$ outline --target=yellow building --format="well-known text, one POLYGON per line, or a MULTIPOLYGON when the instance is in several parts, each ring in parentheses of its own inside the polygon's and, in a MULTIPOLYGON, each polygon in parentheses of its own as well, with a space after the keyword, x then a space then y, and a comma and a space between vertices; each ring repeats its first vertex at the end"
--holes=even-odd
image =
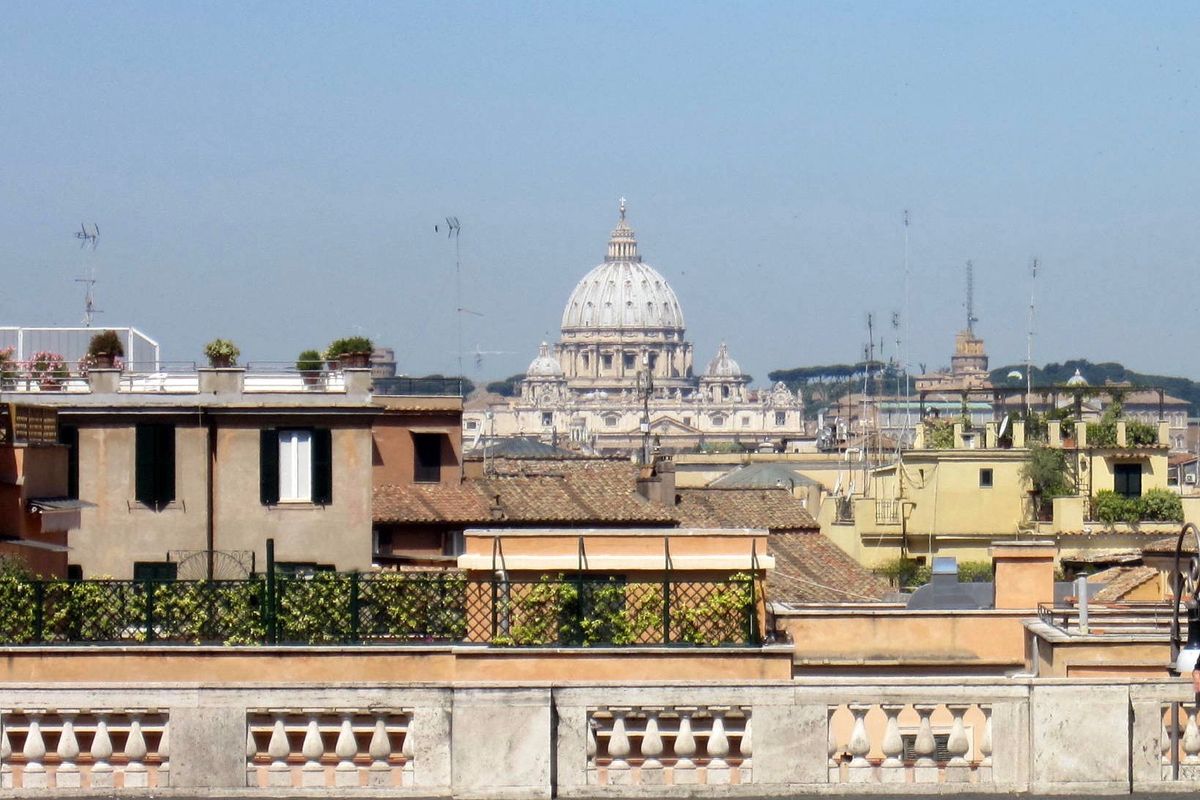
MULTIPOLYGON (((1096 550, 1138 546, 1140 542, 1178 530, 1179 521, 1147 520, 1104 523, 1103 507, 1095 499, 1108 491, 1133 500, 1154 489, 1167 489, 1168 423, 1158 422, 1152 443, 1135 442, 1124 421, 1117 421, 1115 439, 1100 446, 1089 445, 1087 423, 1075 423, 1071 438, 1064 438, 1059 421, 1048 422, 1044 446, 1061 451, 1071 495, 1042 499, 1033 494, 1023 471, 1033 449, 1026 444, 1024 423, 1017 422, 1004 432, 992 421, 973 436, 959 423, 953 423, 953 441, 933 442, 920 427, 914 449, 904 451, 895 463, 872 470, 860 492, 825 497, 819 517, 823 532, 862 563, 871 567, 902 556, 924 561, 934 555, 953 555, 960 561, 986 561, 990 545, 1037 538, 1053 540, 1063 550, 1096 550)), ((1181 499, 1184 520, 1200 519, 1200 498, 1181 499)))

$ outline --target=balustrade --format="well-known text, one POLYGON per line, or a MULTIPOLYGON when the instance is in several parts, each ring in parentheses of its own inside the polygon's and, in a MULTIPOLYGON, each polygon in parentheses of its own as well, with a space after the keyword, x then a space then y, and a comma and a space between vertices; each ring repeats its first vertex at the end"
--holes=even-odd
POLYGON ((930 703, 850 703, 827 707, 829 783, 931 784, 936 783, 992 783, 991 705, 983 703, 951 702, 943 705, 930 703))
POLYGON ((598 707, 588 709, 587 742, 587 779, 590 784, 614 786, 629 785, 653 786, 701 784, 706 785, 733 785, 751 783, 753 778, 751 715, 749 706, 680 706, 598 707))
POLYGON ((1169 704, 1165 706, 1161 737, 1162 776, 1164 780, 1172 780, 1173 774, 1171 728, 1176 725, 1176 745, 1179 762, 1179 779, 1189 781, 1200 780, 1200 723, 1197 718, 1200 712, 1194 704, 1178 703, 1174 708, 1169 704))
POLYGON ((43 790, 50 792, 62 789, 139 789, 164 788, 169 785, 167 714, 159 709, 70 709, 27 708, 1 710, 3 728, 0 738, 0 784, 4 789, 43 790))
POLYGON ((413 786, 415 757, 413 716, 410 709, 250 709, 247 715, 246 757, 248 786, 268 788, 388 788, 413 786))

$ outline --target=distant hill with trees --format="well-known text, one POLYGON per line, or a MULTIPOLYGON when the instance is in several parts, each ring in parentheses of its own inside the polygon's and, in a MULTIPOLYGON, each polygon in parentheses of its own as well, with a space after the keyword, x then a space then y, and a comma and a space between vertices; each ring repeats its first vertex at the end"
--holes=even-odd
POLYGON ((873 394, 895 394, 899 381, 903 381, 903 373, 894 363, 877 361, 862 361, 856 363, 809 366, 775 370, 768 373, 768 378, 772 384, 782 381, 791 391, 802 391, 805 414, 809 416, 850 393, 863 390, 864 380, 868 380, 868 390, 873 394))
MULTIPOLYGON (((1102 386, 1108 383, 1129 383, 1136 387, 1150 387, 1161 388, 1168 394, 1188 402, 1190 406, 1189 415, 1200 416, 1200 383, 1187 378, 1135 372, 1116 362, 1093 363, 1085 359, 1079 359, 1047 364, 1042 367, 1033 366, 1033 385, 1062 385, 1078 371, 1092 386, 1102 386)), ((998 367, 990 372, 990 379, 994 385, 1019 387, 1025 385, 1024 373, 1025 365, 1021 363, 998 367), (1022 378, 1008 377, 1012 371, 1021 372, 1022 378)))

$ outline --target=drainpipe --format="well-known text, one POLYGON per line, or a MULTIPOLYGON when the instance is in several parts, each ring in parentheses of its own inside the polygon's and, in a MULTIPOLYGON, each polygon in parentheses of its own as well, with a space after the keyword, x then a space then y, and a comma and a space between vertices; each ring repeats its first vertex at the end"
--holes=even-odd
POLYGON ((1079 632, 1084 635, 1089 634, 1088 611, 1088 584, 1086 576, 1080 575, 1075 582, 1075 586, 1079 616, 1079 632))
POLYGON ((215 421, 209 413, 202 412, 202 416, 206 421, 206 552, 207 559, 206 568, 206 576, 209 581, 214 580, 215 538, 214 511, 215 501, 214 479, 215 473, 217 430, 215 421))

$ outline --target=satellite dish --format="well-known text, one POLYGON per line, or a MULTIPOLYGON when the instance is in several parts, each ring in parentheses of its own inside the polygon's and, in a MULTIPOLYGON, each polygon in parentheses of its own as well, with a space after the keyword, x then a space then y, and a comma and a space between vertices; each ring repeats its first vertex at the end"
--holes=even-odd
POLYGON ((1011 370, 1007 375, 1008 378, 1015 379, 1022 379, 1024 376, 1020 371, 1016 370, 1011 370))
POLYGON ((1006 414, 1003 418, 997 433, 997 438, 1003 437, 1008 427, 1010 420, 1010 415, 1006 414))

